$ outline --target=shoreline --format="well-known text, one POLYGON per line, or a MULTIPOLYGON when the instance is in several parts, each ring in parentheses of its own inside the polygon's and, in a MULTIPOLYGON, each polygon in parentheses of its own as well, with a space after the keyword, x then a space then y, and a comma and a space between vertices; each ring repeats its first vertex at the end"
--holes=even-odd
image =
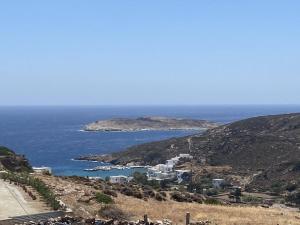
POLYGON ((200 128, 194 127, 196 128, 168 128, 154 129, 149 128, 145 129, 82 129, 78 131, 81 132, 117 132, 140 132, 157 131, 193 131, 191 130, 198 131, 205 131, 211 128, 200 128))

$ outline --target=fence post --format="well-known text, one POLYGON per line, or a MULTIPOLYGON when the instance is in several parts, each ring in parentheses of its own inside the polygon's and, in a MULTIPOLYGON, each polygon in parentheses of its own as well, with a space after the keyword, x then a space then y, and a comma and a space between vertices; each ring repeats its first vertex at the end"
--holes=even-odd
POLYGON ((186 214, 186 225, 189 225, 190 223, 190 213, 188 211, 186 214))
POLYGON ((146 213, 144 216, 144 223, 147 225, 148 223, 148 217, 146 213))

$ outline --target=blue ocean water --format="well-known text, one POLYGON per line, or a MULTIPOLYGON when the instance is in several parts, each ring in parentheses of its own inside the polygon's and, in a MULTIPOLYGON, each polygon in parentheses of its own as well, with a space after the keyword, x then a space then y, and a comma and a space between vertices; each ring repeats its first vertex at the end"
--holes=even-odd
POLYGON ((0 145, 6 146, 27 157, 33 166, 48 166, 52 167, 54 174, 59 175, 104 176, 120 174, 130 174, 133 170, 116 170, 108 171, 86 172, 82 169, 96 167, 99 163, 79 161, 70 160, 81 155, 94 154, 103 154, 123 150, 133 145, 175 137, 185 136, 197 132, 195 131, 152 131, 130 132, 85 132, 81 131, 84 125, 95 120, 106 119, 120 117, 132 118, 143 116, 165 116, 186 118, 203 119, 214 121, 221 123, 227 123, 253 116, 297 112, 300 112, 300 106, 289 106, 180 106, 114 107, 94 107, 79 107, 75 106, 63 107, 46 106, 40 107, 0 107, 0 145))

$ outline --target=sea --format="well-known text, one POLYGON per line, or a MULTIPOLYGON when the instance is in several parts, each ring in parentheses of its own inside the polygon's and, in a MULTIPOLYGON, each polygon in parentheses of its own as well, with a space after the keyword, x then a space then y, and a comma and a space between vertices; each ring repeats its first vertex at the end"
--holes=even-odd
POLYGON ((36 167, 43 166, 48 166, 52 168, 53 174, 67 176, 75 175, 80 176, 99 177, 103 178, 107 176, 116 175, 131 175, 134 171, 142 169, 131 169, 89 172, 84 170, 103 164, 99 162, 77 161, 73 159, 79 156, 93 154, 106 154, 118 151, 122 151, 131 146, 149 142, 190 135, 200 131, 194 130, 150 131, 124 132, 87 132, 83 131, 84 125, 97 120, 116 118, 134 118, 144 116, 163 116, 179 118, 204 119, 224 124, 251 117, 265 115, 300 112, 300 105, 213 105, 211 106, 4 106, 0 107, 0 145, 5 146, 13 150, 19 154, 24 154, 29 160, 31 164, 36 167))

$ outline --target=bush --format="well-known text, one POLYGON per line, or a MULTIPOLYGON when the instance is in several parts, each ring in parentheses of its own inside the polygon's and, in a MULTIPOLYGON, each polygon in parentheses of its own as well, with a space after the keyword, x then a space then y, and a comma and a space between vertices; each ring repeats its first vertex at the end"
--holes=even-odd
POLYGON ((191 195, 187 193, 177 192, 172 192, 171 195, 171 199, 172 199, 178 202, 192 202, 193 200, 191 195))
POLYGON ((218 194, 218 190, 214 189, 215 188, 211 188, 207 190, 206 194, 209 196, 217 195, 218 194))
POLYGON ((125 195, 129 196, 133 196, 133 190, 131 188, 125 187, 121 189, 120 192, 125 195))
POLYGON ((148 183, 148 179, 146 173, 134 172, 133 176, 133 180, 137 183, 145 185, 149 184, 148 183))
POLYGON ((292 171, 296 171, 294 172, 299 171, 300 171, 300 161, 298 161, 298 163, 297 161, 293 167, 292 171))
POLYGON ((165 201, 166 200, 165 197, 160 194, 162 193, 156 193, 155 198, 156 200, 161 201, 165 201))
POLYGON ((167 196, 165 192, 161 191, 158 193, 164 197, 166 197, 167 196))
POLYGON ((115 191, 107 189, 106 188, 103 192, 104 194, 109 195, 115 197, 117 197, 117 193, 115 191))
POLYGON ((287 183, 286 190, 289 190, 287 191, 291 192, 297 189, 297 184, 293 183, 289 183, 288 185, 287 183))
POLYGON ((158 181, 152 180, 148 181, 148 179, 146 173, 134 172, 133 177, 133 181, 137 183, 138 184, 144 185, 146 186, 150 186, 156 189, 160 188, 160 183, 158 181))
POLYGON ((198 194, 194 194, 193 196, 192 194, 192 200, 195 202, 199 203, 203 203, 203 197, 202 196, 198 194))
POLYGON ((97 202, 99 203, 110 204, 114 203, 113 199, 108 195, 107 195, 103 193, 98 192, 97 194, 96 192, 96 197, 95 197, 97 202))
POLYGON ((9 149, 5 147, 1 146, 0 147, 0 156, 6 156, 13 155, 13 152, 9 149))
POLYGON ((155 197, 155 192, 152 190, 144 190, 144 192, 143 192, 145 197, 151 197, 151 198, 155 197))
POLYGON ((107 219, 122 220, 130 220, 129 215, 126 214, 121 210, 115 206, 111 205, 103 205, 99 211, 99 214, 103 217, 107 219))
POLYGON ((142 193, 140 191, 136 190, 133 192, 133 196, 137 198, 142 199, 144 197, 142 193))
POLYGON ((282 191, 283 187, 283 185, 279 182, 274 182, 271 186, 271 190, 276 194, 278 194, 282 191))
POLYGON ((297 205, 300 206, 300 190, 296 190, 298 191, 295 191, 291 193, 286 197, 286 201, 297 205))
POLYGON ((207 204, 218 205, 222 205, 222 204, 219 200, 211 198, 204 200, 204 203, 207 204))
POLYGON ((248 195, 246 195, 242 197, 242 199, 244 202, 253 203, 262 203, 262 198, 261 198, 254 196, 248 195))
POLYGON ((11 180, 9 181, 15 182, 16 186, 18 184, 28 185, 34 188, 45 200, 47 204, 51 206, 54 210, 58 210, 60 208, 60 204, 59 201, 56 200, 56 196, 54 194, 47 186, 43 181, 37 178, 33 178, 27 174, 6 173, 8 174, 3 174, 2 177, 4 179, 11 180))

